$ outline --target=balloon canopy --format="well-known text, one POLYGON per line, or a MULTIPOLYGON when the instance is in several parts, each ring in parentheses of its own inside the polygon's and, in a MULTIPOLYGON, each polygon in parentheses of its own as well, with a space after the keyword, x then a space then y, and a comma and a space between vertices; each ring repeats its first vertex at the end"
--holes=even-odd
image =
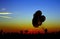
POLYGON ((42 24, 46 19, 47 18, 43 15, 42 14, 42 13, 39 9, 38 12, 37 10, 33 16, 32 23, 34 27, 38 27, 42 25, 42 24))

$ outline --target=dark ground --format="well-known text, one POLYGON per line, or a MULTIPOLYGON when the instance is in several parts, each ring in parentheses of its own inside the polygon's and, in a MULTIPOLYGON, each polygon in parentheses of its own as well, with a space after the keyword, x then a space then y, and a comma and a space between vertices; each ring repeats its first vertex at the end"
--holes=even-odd
MULTIPOLYGON (((42 33, 34 34, 23 34, 23 32, 21 30, 20 33, 16 33, 10 32, 12 33, 6 33, 1 30, 0 33, 0 39, 60 39, 60 32, 53 33, 49 33, 41 34, 42 33)), ((29 31, 24 31, 27 33, 29 31)))

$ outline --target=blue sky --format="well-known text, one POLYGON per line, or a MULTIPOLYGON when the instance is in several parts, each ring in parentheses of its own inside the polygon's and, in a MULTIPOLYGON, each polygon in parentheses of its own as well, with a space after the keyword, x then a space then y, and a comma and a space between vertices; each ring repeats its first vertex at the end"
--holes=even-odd
POLYGON ((7 11, 8 12, 12 12, 13 13, 13 17, 16 16, 14 17, 20 16, 21 18, 22 15, 26 17, 30 16, 31 18, 32 16, 33 15, 35 11, 40 10, 44 13, 43 14, 49 17, 51 17, 53 15, 55 17, 54 15, 58 16, 60 13, 59 9, 60 11, 60 0, 0 0, 0 10, 2 8, 6 8, 6 9, 5 13, 7 11), (57 13, 58 13, 58 14, 57 15, 57 13), (27 15, 26 16, 26 14, 27 14, 27 15))
POLYGON ((32 21, 33 15, 37 10, 41 10, 43 14, 44 15, 46 16, 46 21, 47 21, 47 23, 50 21, 52 22, 52 21, 55 21, 54 23, 59 22, 60 23, 60 0, 0 0, 0 12, 9 12, 9 13, 13 13, 8 15, 2 15, 0 14, 0 16, 11 16, 12 18, 9 19, 8 20, 4 18, 0 18, 0 21, 3 21, 4 22, 4 21, 9 21, 12 20, 11 22, 15 22, 16 21, 16 22, 22 22, 23 23, 24 22, 24 23, 27 22, 28 23, 29 22, 30 23, 32 21), (3 7, 5 10, 2 10, 3 7), (5 20, 3 21, 3 20, 5 20), (14 21, 13 21, 14 20, 14 21))

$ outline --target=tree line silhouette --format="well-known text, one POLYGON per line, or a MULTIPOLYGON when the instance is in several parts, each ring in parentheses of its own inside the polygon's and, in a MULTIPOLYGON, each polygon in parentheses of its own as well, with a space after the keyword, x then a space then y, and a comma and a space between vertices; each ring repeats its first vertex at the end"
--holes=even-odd
MULTIPOLYGON (((42 34, 38 32, 38 34, 24 34, 22 30, 21 29, 20 33, 14 32, 8 32, 6 33, 2 31, 4 30, 0 30, 0 39, 60 39, 60 30, 59 32, 49 33, 44 32, 46 33, 44 34, 42 34)), ((23 31, 26 33, 29 31, 27 30, 23 31)))

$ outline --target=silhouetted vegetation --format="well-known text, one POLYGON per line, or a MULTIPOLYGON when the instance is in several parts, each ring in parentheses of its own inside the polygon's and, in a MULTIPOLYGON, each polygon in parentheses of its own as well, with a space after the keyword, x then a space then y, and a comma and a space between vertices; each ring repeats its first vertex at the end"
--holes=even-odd
POLYGON ((42 16, 42 12, 40 10, 36 11, 36 12, 33 16, 32 23, 34 27, 38 27, 43 24, 41 23, 44 22, 46 18, 43 14, 42 16))
MULTIPOLYGON (((38 32, 38 34, 23 34, 23 33, 22 29, 20 32, 21 33, 13 32, 10 33, 8 32, 6 33, 2 31, 4 30, 1 30, 0 33, 0 39, 60 39, 60 32, 50 33, 48 33, 42 34, 38 32)), ((26 33, 28 33, 28 30, 23 31, 25 32, 26 33)), ((45 31, 47 32, 47 28, 45 31)))
POLYGON ((47 28, 44 30, 46 35, 47 32, 47 28))

